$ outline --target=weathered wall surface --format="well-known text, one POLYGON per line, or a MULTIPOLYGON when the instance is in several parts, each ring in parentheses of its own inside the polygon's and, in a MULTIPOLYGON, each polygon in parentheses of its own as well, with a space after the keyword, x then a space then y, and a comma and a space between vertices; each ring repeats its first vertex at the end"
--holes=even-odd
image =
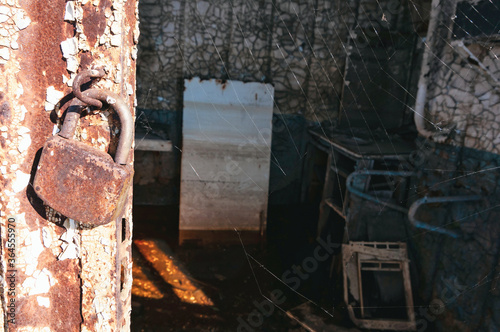
POLYGON ((446 65, 440 66, 438 70, 432 74, 429 99, 429 120, 438 126, 444 128, 453 128, 453 144, 464 146, 494 153, 500 153, 500 82, 500 46, 491 45, 488 47, 475 43, 467 45, 477 59, 483 63, 490 72, 492 77, 488 75, 477 65, 470 62, 459 53, 465 53, 461 46, 447 47, 443 50, 442 58, 446 65))
MULTIPOLYGON (((134 103, 136 44, 138 37, 136 1, 77 0, 65 1, 0 0, 0 70, 2 79, 0 85, 0 172, 0 193, 2 302, 1 309, 15 315, 15 325, 7 321, 12 315, 0 320, 0 324, 8 324, 9 331, 116 331, 129 329, 130 315, 131 264, 130 243, 131 238, 130 201, 125 213, 126 228, 122 230, 121 221, 93 229, 82 229, 74 222, 61 216, 44 204, 34 193, 32 182, 41 149, 47 138, 56 133, 59 128, 62 114, 70 98, 72 80, 78 71, 93 66, 106 67, 106 75, 97 86, 118 92, 132 107, 134 103), (6 250, 10 221, 15 220, 15 253, 6 250), (9 270, 15 269, 15 278, 7 279, 12 274, 9 270), (15 309, 10 308, 13 298, 15 302, 15 309), (120 265, 124 276, 120 281, 120 265)), ((99 149, 107 150, 109 143, 118 139, 119 125, 110 113, 85 116, 75 137, 99 149), (112 133, 108 123, 113 122, 112 133)))
MULTIPOLYGON (((373 1, 369 0, 357 1, 179 1, 145 0, 140 2, 141 34, 139 45, 138 80, 138 126, 148 127, 153 122, 164 124, 175 146, 177 133, 175 127, 180 128, 184 78, 198 77, 272 83, 275 89, 274 122, 284 124, 284 130, 273 131, 273 137, 282 142, 287 141, 289 149, 282 147, 272 155, 279 156, 272 165, 271 183, 278 185, 272 200, 292 203, 290 195, 282 185, 298 181, 301 170, 300 160, 303 147, 297 146, 295 137, 300 137, 308 122, 323 122, 330 126, 337 123, 343 90, 347 53, 361 53, 369 59, 361 63, 357 61, 352 67, 347 85, 364 84, 357 89, 352 87, 349 101, 342 105, 349 110, 359 112, 361 97, 368 117, 380 127, 380 116, 393 120, 399 113, 400 123, 405 107, 400 87, 405 85, 413 39, 406 35, 411 27, 407 7, 398 0, 373 1), (385 48, 376 32, 400 26, 406 27, 391 38, 397 40, 404 39, 408 44, 402 52, 401 45, 376 51, 384 60, 373 58, 373 47, 385 48), (395 77, 385 89, 397 98, 380 91, 380 79, 386 72, 395 77), (289 124, 282 115, 306 118, 299 128, 292 119, 289 124), (286 170, 286 179, 281 177, 278 165, 297 166, 286 170), (376 106, 385 105, 375 112, 371 99, 380 101, 376 106), (389 98, 393 101, 391 107, 385 107, 389 98), (379 62, 384 62, 385 68, 379 69, 379 62), (357 41, 348 43, 349 36, 357 41)), ((175 184, 179 174, 164 171, 165 165, 154 171, 154 178, 148 168, 138 167, 135 180, 138 202, 155 204, 176 202, 174 188, 163 189, 154 184, 160 181, 175 184)), ((169 169, 178 169, 177 149, 172 157, 160 156, 161 160, 170 160, 169 169)), ((148 153, 139 152, 140 157, 152 160, 158 157, 148 153)), ((363 127, 367 121, 358 116, 363 127)))
POLYGON ((343 43, 346 39, 348 27, 353 17, 353 13, 344 2, 334 3, 330 1, 304 2, 294 1, 252 1, 169 1, 145 0, 140 3, 141 27, 141 37, 139 47, 141 60, 138 67, 138 108, 153 110, 182 110, 183 79, 198 76, 205 78, 213 78, 272 83, 275 87, 275 112, 299 114, 303 112, 309 120, 316 121, 334 118, 338 108, 341 81, 340 77, 345 58, 343 43))
MULTIPOLYGON (((413 244, 416 269, 419 273, 419 294, 425 303, 430 303, 431 307, 416 313, 420 328, 434 326, 435 330, 444 331, 454 329, 460 331, 494 331, 500 328, 498 280, 500 252, 499 229, 500 147, 500 96, 498 81, 500 77, 500 48, 493 38, 467 38, 464 42, 470 53, 453 39, 453 19, 457 1, 449 0, 439 2, 437 28, 431 41, 426 41, 430 51, 426 112, 426 127, 430 130, 446 134, 439 139, 443 144, 428 141, 412 156, 420 175, 409 201, 425 196, 459 196, 475 194, 482 196, 481 201, 444 204, 431 204, 421 208, 417 218, 436 226, 454 230, 459 234, 457 239, 413 228, 409 241, 413 244), (486 68, 481 68, 477 60, 484 64, 486 68)), ((474 4, 479 1, 467 1, 474 4)))
POLYGON ((418 186, 411 193, 410 199, 425 196, 456 196, 478 194, 484 198, 480 201, 443 204, 430 204, 421 207, 417 215, 418 219, 437 227, 441 227, 455 231, 460 235, 456 239, 424 230, 413 228, 407 241, 412 244, 415 271, 418 271, 418 283, 415 287, 424 304, 431 304, 431 309, 416 311, 419 327, 435 328, 440 331, 448 331, 452 329, 459 331, 494 331, 500 327, 500 296, 499 287, 500 257, 500 242, 498 236, 500 229, 499 219, 500 155, 467 148, 453 147, 449 145, 432 144, 421 150, 422 161, 418 170, 422 173, 418 186))

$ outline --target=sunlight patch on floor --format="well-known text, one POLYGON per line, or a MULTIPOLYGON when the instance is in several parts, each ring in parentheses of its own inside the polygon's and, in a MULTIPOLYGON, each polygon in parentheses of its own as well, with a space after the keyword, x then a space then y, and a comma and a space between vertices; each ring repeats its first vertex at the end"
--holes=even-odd
MULTIPOLYGON (((213 306, 213 302, 205 294, 195 283, 191 281, 192 278, 188 275, 186 271, 176 259, 167 244, 163 241, 155 239, 150 239, 146 240, 133 240, 140 253, 152 266, 161 277, 166 282, 171 286, 173 291, 179 298, 182 302, 201 305, 213 306)), ((136 283, 134 274, 134 284, 136 283)), ((143 282, 144 287, 147 284, 143 282)))

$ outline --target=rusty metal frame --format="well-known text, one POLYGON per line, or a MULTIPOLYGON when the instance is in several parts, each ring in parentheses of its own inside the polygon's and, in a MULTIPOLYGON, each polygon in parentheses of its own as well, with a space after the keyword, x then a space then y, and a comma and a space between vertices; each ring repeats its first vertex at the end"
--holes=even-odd
MULTIPOLYGON (((94 68, 104 68, 105 76, 96 84, 96 88, 109 90, 124 98, 133 120, 135 95, 135 67, 139 34, 138 15, 138 0, 79 1, 20 1, 0 0, 2 11, 2 51, 0 55, 0 127, 0 224, 1 241, 0 252, 1 277, 0 312, 4 319, 8 302, 15 300, 15 322, 0 319, 0 330, 21 331, 130 331, 132 272, 131 244, 132 218, 132 192, 126 198, 124 216, 111 223, 90 229, 79 228, 78 224, 45 205, 33 188, 33 180, 40 158, 40 150, 48 138, 56 134, 59 129, 63 114, 73 98, 71 90, 77 71, 94 68), (16 221, 16 278, 6 287, 6 269, 9 257, 5 250, 7 219, 11 215, 16 221), (15 289, 15 295, 8 295, 8 288, 15 289)), ((116 117, 101 114, 90 114, 81 120, 74 139, 104 151, 117 145, 119 124, 116 117)), ((132 157, 126 163, 132 167, 132 157)))
POLYGON ((416 330, 416 325, 411 284, 409 270, 409 260, 407 254, 407 250, 406 243, 398 242, 351 242, 348 244, 343 244, 342 249, 344 289, 344 299, 347 306, 350 319, 358 326, 362 328, 372 329, 395 330, 416 330), (364 318, 364 308, 361 272, 366 270, 377 271, 402 272, 405 295, 407 320, 383 319, 368 319, 364 318), (361 317, 357 317, 354 311, 354 307, 349 301, 349 293, 359 300, 361 317), (348 269, 349 264, 354 264, 355 271, 348 269), (371 264, 376 265, 371 267, 364 267, 363 264, 371 264), (384 264, 391 264, 391 267, 384 267, 384 264))

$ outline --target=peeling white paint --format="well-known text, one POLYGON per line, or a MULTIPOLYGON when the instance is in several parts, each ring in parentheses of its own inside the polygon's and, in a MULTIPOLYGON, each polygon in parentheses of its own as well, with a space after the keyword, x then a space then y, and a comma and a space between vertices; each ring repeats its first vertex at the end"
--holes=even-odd
POLYGON ((42 238, 43 244, 45 247, 46 248, 50 248, 52 241, 52 237, 47 228, 43 228, 42 231, 42 238))
POLYGON ((69 1, 66 3, 64 20, 72 22, 76 20, 75 13, 75 8, 74 3, 73 1, 69 1))
POLYGON ((111 24, 111 33, 115 35, 120 34, 121 32, 121 23, 118 21, 116 21, 111 24))
POLYGON ((46 101, 54 105, 56 105, 64 96, 64 92, 59 91, 54 88, 53 86, 49 86, 46 91, 46 101))
POLYGON ((76 73, 78 70, 79 65, 79 61, 75 56, 71 56, 67 58, 67 70, 72 73, 76 73))
POLYGON ((10 58, 10 52, 8 48, 0 48, 0 58, 4 59, 5 60, 9 60, 10 58))
POLYGON ((25 267, 25 275, 34 275, 36 269, 38 264, 38 258, 44 249, 41 239, 39 229, 28 233, 24 241, 24 247, 21 249, 25 252, 23 256, 25 260, 20 262, 21 264, 24 263, 25 267))
POLYGON ((26 295, 31 296, 41 294, 45 294, 49 292, 51 287, 57 282, 52 276, 49 270, 45 268, 41 270, 36 270, 31 277, 26 278, 22 285, 23 290, 27 291, 29 293, 26 295))
MULTIPOLYGON (((23 172, 19 170, 17 171, 16 172, 16 178, 13 183, 12 186, 12 190, 16 193, 18 193, 25 189, 29 183, 30 178, 30 174, 23 173, 23 172)), ((9 153, 10 155, 10 150, 9 153)))
POLYGON ((65 242, 61 246, 63 252, 58 256, 58 260, 73 259, 77 259, 79 254, 79 240, 78 235, 79 237, 77 226, 76 228, 76 223, 73 219, 67 218, 65 221, 63 226, 66 228, 66 232, 62 235, 60 239, 65 242))
POLYGON ((71 56, 76 55, 78 52, 78 40, 76 37, 72 37, 65 40, 60 44, 62 53, 63 53, 63 57, 67 59, 71 56))
POLYGON ((0 14, 10 16, 11 14, 10 8, 6 6, 0 6, 0 14))
POLYGON ((17 135, 22 135, 26 134, 30 132, 30 129, 26 127, 22 126, 20 126, 17 132, 19 134, 17 135))
POLYGON ((53 136, 57 134, 59 131, 60 133, 60 128, 56 125, 54 125, 52 133, 53 136))
POLYGON ((4 14, 0 14, 0 23, 3 23, 9 20, 10 18, 10 16, 4 14))
POLYGON ((22 30, 26 28, 30 25, 31 21, 32 20, 28 17, 24 17, 25 13, 23 10, 19 10, 14 16, 14 21, 16 25, 19 30, 22 30))
POLYGON ((80 33, 79 38, 78 45, 78 49, 82 51, 89 51, 90 49, 90 45, 88 44, 87 37, 82 33, 80 33))
POLYGON ((111 46, 113 46, 117 47, 121 45, 121 35, 112 35, 110 38, 110 42, 111 46))
POLYGON ((38 296, 37 297, 37 301, 39 306, 44 306, 42 307, 50 308, 50 299, 48 297, 38 296))
POLYGON ((20 108, 21 112, 20 121, 24 121, 26 113, 28 112, 25 106, 23 104, 20 108))
POLYGON ((45 101, 45 107, 44 107, 46 111, 51 111, 55 109, 55 105, 49 102, 45 101))
POLYGON ((24 93, 24 89, 21 83, 18 83, 17 86, 15 94, 16 94, 16 98, 20 98, 24 93))
POLYGON ((21 135, 21 138, 18 145, 18 151, 21 153, 25 152, 30 147, 31 143, 31 138, 29 134, 23 134, 25 135, 21 135))
POLYGON ((133 86, 129 83, 127 81, 126 85, 127 89, 127 93, 128 95, 132 95, 134 92, 133 86))

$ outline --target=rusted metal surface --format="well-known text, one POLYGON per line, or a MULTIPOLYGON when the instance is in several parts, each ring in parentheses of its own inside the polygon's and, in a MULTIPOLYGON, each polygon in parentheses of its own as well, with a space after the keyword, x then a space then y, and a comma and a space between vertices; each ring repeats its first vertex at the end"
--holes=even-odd
MULTIPOLYGON (((9 331, 129 331, 130 314, 131 260, 130 255, 131 227, 131 194, 127 197, 125 209, 126 230, 122 231, 122 220, 89 230, 80 230, 75 223, 46 207, 33 191, 32 182, 39 156, 38 152, 45 142, 57 129, 66 102, 70 100, 71 85, 78 69, 90 69, 90 63, 106 68, 106 78, 98 82, 98 87, 113 91, 126 99, 128 105, 134 105, 135 70, 136 50, 133 31, 138 31, 137 25, 136 0, 119 1, 89 0, 60 1, 50 0, 0 0, 4 22, 0 27, 0 139, 0 212, 2 244, 1 273, 5 284, 7 253, 5 249, 7 216, 13 216, 17 219, 16 284, 16 325, 0 320, 0 329, 8 327, 9 331), (68 15, 67 6, 73 6, 74 16, 68 15), (120 278, 121 265, 124 278, 120 278)), ((104 151, 115 152, 118 140, 119 120, 107 111, 102 114, 91 114, 83 118, 74 138, 104 151)), ((0 314, 11 299, 4 288, 0 314)))
MULTIPOLYGON (((348 311, 350 319, 359 327, 368 329, 395 330, 416 330, 416 325, 409 269, 409 260, 407 254, 406 244, 399 242, 351 242, 348 244, 343 244, 342 249, 344 288, 344 298, 348 311), (362 276, 362 271, 398 272, 402 274, 405 304, 404 304, 406 319, 384 318, 373 319, 366 316, 365 311, 362 276)), ((383 288, 380 292, 384 292, 383 288)))
POLYGON ((121 215, 128 190, 132 181, 133 169, 127 165, 119 165, 112 160, 111 156, 75 140, 54 136, 44 146, 34 183, 35 191, 48 205, 65 216, 76 220, 88 226, 97 226, 111 222, 121 215))
POLYGON ((121 216, 133 175, 133 169, 127 164, 133 137, 133 121, 129 109, 120 96, 111 92, 97 89, 91 89, 81 92, 80 85, 85 78, 96 77, 102 77, 104 73, 99 71, 83 71, 75 77, 73 84, 73 92, 76 97, 83 100, 74 99, 68 110, 63 126, 59 134, 50 138, 44 146, 34 181, 35 192, 48 205, 63 215, 91 227, 102 225, 111 222, 121 216), (77 121, 80 116, 81 102, 102 108, 102 102, 106 102, 112 106, 120 118, 121 126, 121 132, 114 162, 109 154, 96 149, 84 143, 73 140, 76 128, 77 121))

